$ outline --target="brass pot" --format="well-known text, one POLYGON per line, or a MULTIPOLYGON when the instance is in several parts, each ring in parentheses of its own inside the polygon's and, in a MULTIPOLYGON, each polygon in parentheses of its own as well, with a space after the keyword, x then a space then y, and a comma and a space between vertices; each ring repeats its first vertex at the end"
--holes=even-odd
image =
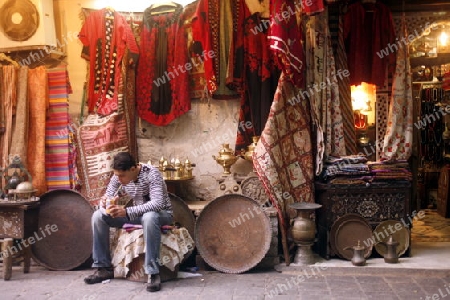
POLYGON ((227 175, 232 174, 230 170, 232 165, 237 161, 238 157, 234 155, 233 151, 229 146, 229 144, 222 144, 222 148, 219 152, 219 156, 217 157, 213 155, 213 159, 216 160, 217 163, 222 166, 224 170, 223 173, 227 175))
POLYGON ((294 264, 313 264, 314 262, 313 254, 310 247, 315 243, 316 227, 315 221, 311 219, 311 215, 314 211, 323 206, 316 203, 299 202, 291 203, 289 206, 297 211, 297 215, 292 224, 290 229, 290 233, 294 242, 298 247, 294 259, 294 264))
POLYGON ((253 159, 253 154, 254 150, 256 147, 260 137, 258 136, 253 136, 252 139, 252 143, 247 147, 247 151, 246 151, 243 149, 241 149, 241 155, 245 160, 252 161, 253 159))

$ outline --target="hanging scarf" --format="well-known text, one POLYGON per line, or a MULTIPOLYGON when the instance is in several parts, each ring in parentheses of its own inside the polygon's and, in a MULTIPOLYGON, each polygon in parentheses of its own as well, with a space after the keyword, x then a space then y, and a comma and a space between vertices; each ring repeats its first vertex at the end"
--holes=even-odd
POLYGON ((313 122, 317 129, 316 175, 320 174, 322 170, 324 157, 331 155, 346 155, 343 127, 342 115, 340 109, 338 80, 348 75, 347 70, 336 70, 334 58, 331 47, 330 34, 328 28, 328 15, 326 10, 325 12, 305 19, 307 31, 306 42, 306 59, 308 67, 306 74, 306 85, 305 89, 301 91, 301 96, 310 99, 313 122))
MULTIPOLYGON (((387 127, 386 133, 384 137, 382 152, 379 159, 389 161, 402 160, 406 160, 410 157, 412 152, 413 130, 413 109, 412 86, 411 69, 409 61, 409 48, 406 44, 397 51, 396 69, 393 80, 392 89, 392 98, 390 103, 387 127)), ((402 22, 402 30, 405 38, 409 37, 406 31, 405 21, 403 17, 402 22)))

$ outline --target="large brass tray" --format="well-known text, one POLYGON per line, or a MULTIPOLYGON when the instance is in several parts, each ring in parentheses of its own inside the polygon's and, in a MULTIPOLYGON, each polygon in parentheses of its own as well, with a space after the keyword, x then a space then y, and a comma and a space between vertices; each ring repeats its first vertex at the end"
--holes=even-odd
POLYGON ((197 219, 195 230, 195 236, 196 246, 200 254, 207 264, 219 271, 227 273, 241 273, 249 270, 257 265, 264 257, 269 249, 272 235, 271 232, 270 220, 256 201, 248 197, 238 194, 228 194, 219 197, 208 203, 204 208, 197 219))
POLYGON ((361 246, 365 246, 364 257, 369 258, 372 252, 373 247, 372 232, 371 226, 369 224, 361 215, 353 213, 349 213, 337 219, 333 224, 330 231, 330 246, 333 252, 340 257, 347 260, 351 260, 353 256, 353 251, 349 248, 357 246, 359 242, 361 246))
POLYGON ((375 245, 375 249, 383 258, 387 251, 387 246, 381 242, 386 243, 389 239, 390 235, 392 234, 394 240, 400 243, 396 248, 398 257, 402 256, 406 252, 409 247, 410 243, 410 234, 409 229, 404 226, 401 221, 395 220, 386 220, 378 224, 374 231, 375 245))
POLYGON ((92 240, 91 217, 93 213, 93 209, 87 200, 80 194, 72 190, 54 190, 43 194, 40 198, 40 208, 36 241, 32 246, 32 255, 34 260, 39 264, 51 270, 70 270, 80 266, 91 257, 93 238, 92 240))
POLYGON ((193 239, 194 239, 195 229, 195 218, 192 212, 189 208, 187 204, 179 197, 174 194, 169 193, 169 198, 170 196, 173 212, 173 221, 179 223, 181 226, 186 228, 193 239))

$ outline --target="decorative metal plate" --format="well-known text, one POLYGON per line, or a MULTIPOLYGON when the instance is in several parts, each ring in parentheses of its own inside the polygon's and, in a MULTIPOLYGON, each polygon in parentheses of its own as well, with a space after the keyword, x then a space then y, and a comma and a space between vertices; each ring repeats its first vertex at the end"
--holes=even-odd
POLYGON ((358 214, 351 213, 343 216, 336 220, 333 224, 330 231, 330 246, 334 253, 340 257, 351 261, 354 252, 350 249, 346 249, 358 245, 358 241, 361 246, 365 246, 364 257, 366 258, 370 257, 373 248, 372 235, 372 230, 370 225, 363 217, 358 214))
POLYGON ((383 258, 387 251, 387 246, 379 242, 386 242, 389 240, 389 236, 392 235, 395 241, 400 242, 396 249, 398 257, 399 257, 405 253, 409 247, 410 243, 410 232, 408 228, 406 228, 402 222, 397 220, 386 220, 377 225, 373 233, 375 240, 375 249, 383 258))
POLYGON ((209 265, 217 270, 227 273, 241 273, 247 271, 257 265, 264 257, 269 250, 272 234, 269 217, 264 212, 261 208, 258 202, 248 197, 237 194, 228 194, 219 197, 208 203, 198 217, 195 228, 195 239, 197 248, 201 256, 209 265))
POLYGON ((32 246, 32 251, 33 259, 39 264, 51 270, 70 270, 80 266, 90 258, 93 244, 91 224, 91 217, 93 213, 93 209, 87 200, 80 194, 72 190, 54 190, 43 194, 40 198, 40 209, 38 223, 38 231, 35 232, 35 242, 32 246))
POLYGON ((267 194, 261 181, 258 176, 251 176, 242 181, 241 185, 242 193, 243 195, 251 198, 255 200, 262 206, 271 207, 272 205, 269 198, 268 194, 267 194))

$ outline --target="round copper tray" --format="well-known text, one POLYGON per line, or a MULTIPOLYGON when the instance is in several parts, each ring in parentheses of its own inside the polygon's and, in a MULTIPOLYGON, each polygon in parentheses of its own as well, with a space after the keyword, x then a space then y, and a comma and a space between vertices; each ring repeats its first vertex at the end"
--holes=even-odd
POLYGON ((201 256, 209 265, 217 270, 227 273, 241 273, 247 271, 257 265, 264 257, 269 249, 272 235, 270 220, 256 201, 248 197, 237 194, 228 194, 219 197, 208 203, 204 208, 197 219, 195 230, 195 234, 196 246, 201 256))
POLYGON ((172 205, 173 213, 174 214, 173 221, 180 223, 181 226, 186 228, 193 239, 194 239, 195 229, 195 218, 192 212, 189 208, 187 204, 179 197, 171 193, 169 193, 172 205))
POLYGON ((93 209, 85 198, 80 194, 72 190, 55 190, 43 194, 40 198, 40 207, 38 223, 38 230, 36 233, 36 240, 32 247, 32 255, 34 260, 39 264, 51 270, 70 270, 80 266, 89 259, 92 251, 92 245, 93 241, 92 237, 91 220, 93 209))
POLYGON ((351 213, 343 216, 336 220, 333 224, 330 231, 330 246, 333 252, 340 257, 349 260, 351 260, 353 256, 353 250, 347 248, 357 246, 359 241, 361 246, 365 246, 364 257, 366 258, 370 257, 373 248, 372 237, 372 230, 370 225, 363 217, 358 214, 351 213))
POLYGON ((401 221, 395 220, 385 220, 376 226, 374 231, 375 243, 375 249, 383 258, 387 251, 387 246, 379 242, 386 242, 389 240, 389 236, 392 235, 395 241, 400 242, 396 249, 399 257, 405 253, 409 247, 410 241, 410 234, 409 229, 404 226, 401 221), (400 224, 400 227, 397 225, 395 224, 400 224), (398 231, 397 228, 400 228, 398 231))

